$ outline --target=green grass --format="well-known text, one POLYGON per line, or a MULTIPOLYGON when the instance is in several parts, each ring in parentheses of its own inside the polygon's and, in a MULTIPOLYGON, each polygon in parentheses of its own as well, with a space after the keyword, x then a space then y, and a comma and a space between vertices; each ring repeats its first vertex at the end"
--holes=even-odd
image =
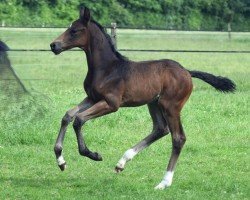
MULTIPOLYGON (((101 118, 90 121, 84 126, 86 142, 89 148, 102 154, 104 161, 97 163, 78 154, 75 135, 70 125, 65 139, 64 154, 69 167, 62 173, 57 166, 53 151, 54 142, 57 136, 61 118, 67 110, 81 101, 87 95, 83 92, 82 83, 87 70, 85 56, 82 52, 65 52, 58 57, 49 52, 9 52, 9 57, 17 73, 22 79, 32 96, 24 95, 15 99, 6 97, 1 103, 0 142, 0 199, 135 199, 250 199, 249 149, 250 119, 249 113, 250 87, 250 58, 249 54, 220 54, 121 52, 133 60, 143 60, 167 58, 176 60, 186 68, 205 71, 229 77, 237 83, 237 91, 233 94, 227 94, 219 93, 202 81, 194 80, 194 90, 182 113, 182 121, 188 138, 178 163, 173 184, 170 188, 163 191, 154 191, 153 187, 158 184, 162 177, 171 152, 170 137, 168 136, 154 144, 134 158, 120 175, 113 174, 113 168, 125 151, 148 134, 151 130, 152 125, 146 106, 135 108, 122 108, 117 112, 101 118)), ((227 38, 227 33, 208 33, 118 30, 118 48, 153 49, 227 50, 250 50, 250 33, 233 33, 231 42, 227 38)), ((1 29, 0 38, 12 48, 48 48, 49 44, 63 29, 1 29)))

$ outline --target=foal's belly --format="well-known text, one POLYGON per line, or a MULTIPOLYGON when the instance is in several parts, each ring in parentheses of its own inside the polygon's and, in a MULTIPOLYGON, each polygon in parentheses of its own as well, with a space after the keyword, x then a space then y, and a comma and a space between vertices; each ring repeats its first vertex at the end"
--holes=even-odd
POLYGON ((159 97, 161 92, 161 89, 160 84, 152 83, 145 83, 144 81, 144 84, 139 83, 130 85, 125 91, 122 98, 122 102, 121 106, 127 107, 131 107, 144 105, 149 103, 153 101, 159 97))
POLYGON ((153 101, 155 100, 153 99, 157 99, 157 95, 155 98, 152 98, 146 101, 146 100, 137 101, 133 100, 130 100, 122 102, 121 107, 136 107, 144 105, 149 103, 153 101))

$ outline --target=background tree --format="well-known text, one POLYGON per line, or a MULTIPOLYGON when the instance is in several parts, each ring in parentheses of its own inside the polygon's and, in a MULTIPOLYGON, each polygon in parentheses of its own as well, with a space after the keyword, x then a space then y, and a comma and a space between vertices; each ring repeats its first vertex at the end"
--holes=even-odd
POLYGON ((95 19, 104 25, 108 25, 112 22, 117 22, 118 26, 134 27, 191 30, 227 30, 227 26, 229 21, 234 31, 250 31, 250 0, 157 0, 159 1, 151 0, 84 0, 86 1, 78 0, 0 0, 0 18, 8 26, 40 26, 44 24, 47 26, 66 26, 79 16, 77 10, 82 3, 90 8, 95 19))

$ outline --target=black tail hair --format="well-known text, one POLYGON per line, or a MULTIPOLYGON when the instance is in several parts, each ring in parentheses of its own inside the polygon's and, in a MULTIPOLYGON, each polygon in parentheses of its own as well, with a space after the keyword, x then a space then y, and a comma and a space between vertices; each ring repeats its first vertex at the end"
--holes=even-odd
POLYGON ((234 92, 236 90, 236 86, 234 82, 231 80, 225 77, 217 76, 213 75, 209 73, 197 71, 189 71, 192 77, 201 79, 202 80, 214 87, 217 90, 221 92, 234 92))

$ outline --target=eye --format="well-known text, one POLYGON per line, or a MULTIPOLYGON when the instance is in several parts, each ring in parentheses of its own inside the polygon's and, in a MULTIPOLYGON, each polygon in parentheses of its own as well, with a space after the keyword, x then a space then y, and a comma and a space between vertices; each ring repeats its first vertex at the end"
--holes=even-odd
POLYGON ((78 30, 72 29, 70 30, 70 34, 72 37, 76 35, 77 31, 78 30))

